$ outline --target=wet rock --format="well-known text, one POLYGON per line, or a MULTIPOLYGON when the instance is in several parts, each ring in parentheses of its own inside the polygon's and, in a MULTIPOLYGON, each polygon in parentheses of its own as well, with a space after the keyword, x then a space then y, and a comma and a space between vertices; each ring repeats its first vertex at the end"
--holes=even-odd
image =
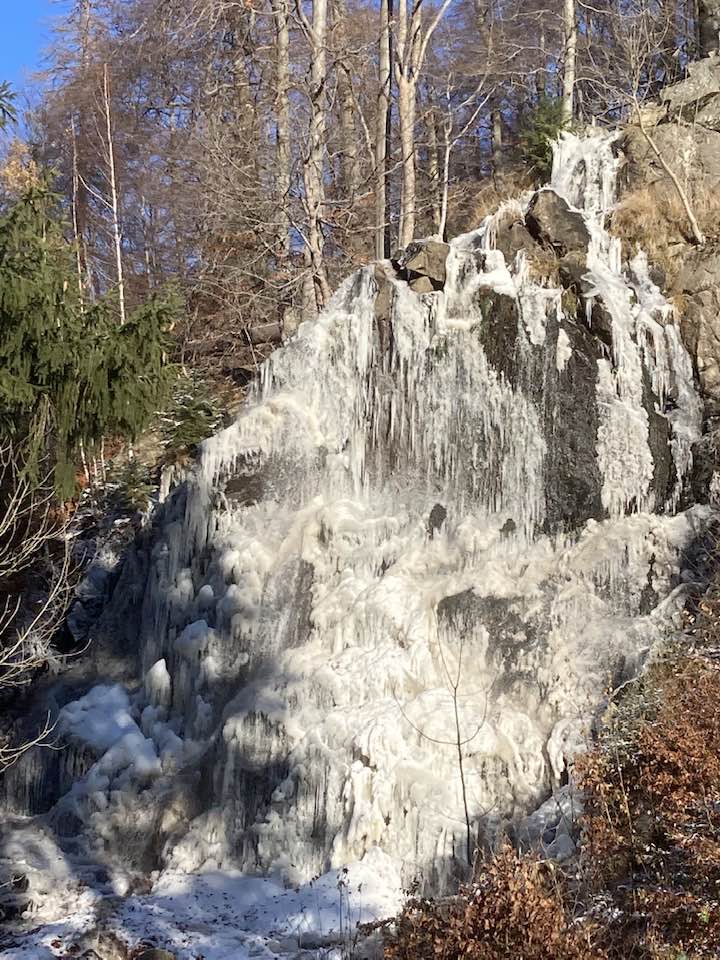
POLYGON ((643 403, 648 415, 648 441, 653 459, 653 475, 652 488, 655 493, 657 507, 660 508, 671 496, 677 477, 670 447, 672 432, 668 418, 657 409, 657 399, 653 393, 649 374, 644 367, 643 372, 643 403))
POLYGON ((486 289, 477 294, 477 303, 482 312, 484 321, 478 331, 480 341, 490 364, 512 384, 517 382, 521 360, 517 353, 516 346, 518 338, 518 325, 520 321, 517 300, 510 296, 486 289))
POLYGON ((450 247, 446 244, 432 239, 413 243, 393 257, 393 265, 403 279, 407 281, 412 290, 419 293, 428 293, 443 289, 446 279, 446 262, 450 247))
POLYGON ((229 502, 244 506, 251 506, 263 499, 267 488, 268 477, 261 471, 257 473, 247 475, 240 473, 228 479, 224 492, 229 502))
POLYGON ((442 504, 436 503, 431 510, 429 517, 428 528, 429 536, 432 538, 436 532, 441 530, 443 524, 447 517, 447 512, 442 504))
POLYGON ((565 289, 572 289, 580 296, 585 297, 591 288, 591 283, 586 277, 588 271, 586 253, 581 251, 574 251, 567 254, 560 259, 558 268, 561 282, 565 289))
MULTIPOLYGON (((613 333, 612 335, 613 324, 612 317, 603 300, 601 297, 594 297, 590 309, 589 328, 593 334, 607 346, 612 348, 613 340, 613 333)), ((587 323, 587 310, 581 317, 587 323)))
POLYGON ((580 213, 571 209, 568 203, 552 190, 546 189, 537 192, 531 201, 526 218, 526 225, 533 239, 563 257, 572 252, 587 250, 590 239, 589 231, 580 213))
POLYGON ((385 268, 380 264, 376 264, 374 272, 374 277, 377 287, 377 292, 374 305, 375 328, 378 342, 378 351, 380 355, 386 355, 391 352, 393 344, 393 334, 392 321, 394 298, 394 288, 385 268))
MULTIPOLYGON (((601 500, 602 480, 597 460, 596 440, 599 422, 596 394, 598 368, 597 359, 602 353, 602 346, 590 330, 576 323, 564 322, 562 327, 572 349, 562 374, 562 387, 551 390, 552 402, 545 405, 545 436, 548 453, 545 469, 546 523, 547 530, 574 529, 590 518, 599 519, 605 515, 601 500)), ((550 361, 546 370, 549 378, 558 378, 559 373, 550 361)))
POLYGON ((542 255, 542 249, 532 236, 522 220, 507 220, 500 225, 497 231, 495 247, 503 253, 506 263, 512 264, 518 252, 523 252, 530 261, 542 255))
POLYGON ((559 272, 562 285, 565 289, 573 292, 577 298, 579 308, 575 312, 577 320, 587 326, 593 335, 600 339, 607 346, 612 347, 612 317, 602 298, 593 294, 593 284, 588 278, 587 258, 585 252, 574 251, 561 258, 559 265, 559 272))
POLYGON ((20 918, 30 905, 28 897, 16 894, 6 894, 0 898, 0 921, 6 922, 20 918))

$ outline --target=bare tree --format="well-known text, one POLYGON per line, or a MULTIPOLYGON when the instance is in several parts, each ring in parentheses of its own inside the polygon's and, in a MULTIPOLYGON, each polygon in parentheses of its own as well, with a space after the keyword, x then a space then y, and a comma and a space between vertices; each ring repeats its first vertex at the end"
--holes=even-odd
POLYGON ((278 212, 278 255, 282 261, 286 262, 290 254, 290 241, 291 219, 289 204, 292 176, 291 138, 290 131, 290 21, 288 0, 271 0, 273 13, 275 20, 275 73, 276 157, 277 170, 276 181, 278 212))
POLYGON ((575 0, 563 0, 563 21, 564 41, 563 64, 562 115, 566 124, 572 123, 574 115, 574 104, 576 73, 576 64, 578 33, 575 0))
POLYGON ((404 719, 421 738, 431 743, 441 746, 452 747, 456 754, 466 832, 465 839, 467 862, 472 865, 474 851, 472 821, 466 766, 466 749, 478 736, 486 723, 488 706, 487 691, 483 695, 483 705, 479 712, 479 718, 475 723, 475 730, 469 735, 464 734, 461 716, 461 705, 465 646, 465 637, 461 636, 459 642, 457 656, 453 665, 439 636, 437 645, 442 671, 443 681, 451 697, 452 709, 452 724, 454 736, 450 739, 436 738, 430 735, 410 718, 405 708, 394 693, 396 702, 404 719))
POLYGON ((383 259, 389 255, 389 241, 387 199, 387 182, 388 176, 387 163, 390 135, 390 114, 392 78, 392 40, 390 26, 391 0, 380 0, 380 27, 378 51, 378 88, 375 135, 375 254, 378 259, 383 259))
POLYGON ((125 299, 125 290, 122 251, 122 239, 120 219, 118 189, 115 160, 115 147, 113 135, 110 89, 109 68, 107 62, 103 66, 103 82, 102 93, 107 135, 106 146, 107 153, 108 185, 110 193, 109 205, 112 217, 111 224, 113 243, 115 254, 116 275, 120 320, 120 324, 124 325, 126 320, 125 299))
POLYGON ((298 0, 297 9, 302 28, 310 46, 310 63, 308 93, 310 108, 310 121, 307 150, 303 161, 306 212, 307 216, 306 255, 312 281, 316 309, 321 311, 331 297, 324 258, 325 183, 324 176, 326 141, 326 108, 328 0, 312 0, 312 21, 307 20, 302 8, 302 0, 298 0))
POLYGON ((422 0, 399 0, 396 28, 396 40, 394 65, 398 94, 398 112, 400 136, 402 182, 399 218, 399 245, 405 247, 413 240, 415 230, 417 202, 416 185, 415 125, 416 121, 418 84, 430 41, 439 24, 453 0, 443 0, 427 27, 423 31, 422 20, 422 0))

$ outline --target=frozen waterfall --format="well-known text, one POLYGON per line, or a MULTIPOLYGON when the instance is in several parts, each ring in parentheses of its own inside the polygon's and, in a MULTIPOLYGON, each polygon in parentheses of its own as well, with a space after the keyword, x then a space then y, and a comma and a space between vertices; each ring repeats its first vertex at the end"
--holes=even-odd
MULTIPOLYGON (((682 599, 682 553, 708 520, 707 507, 681 507, 702 417, 691 366, 668 303, 651 280, 642 253, 623 266, 619 244, 604 227, 614 201, 616 163, 611 135, 596 133, 584 139, 566 135, 557 149, 551 188, 588 230, 575 294, 536 276, 528 250, 501 251, 502 233, 520 235, 531 198, 505 206, 478 229, 448 245, 443 289, 417 294, 391 262, 365 267, 345 281, 324 313, 272 356, 238 421, 203 444, 198 470, 167 496, 154 521, 133 676, 89 689, 60 712, 61 728, 84 763, 47 816, 60 836, 80 834, 110 862, 186 873, 234 868, 299 884, 330 869, 382 854, 405 883, 440 890, 466 870, 467 812, 473 843, 487 841, 566 782, 569 763, 607 688, 630 676, 674 625, 682 599)), ((29 767, 14 774, 17 782, 39 775, 29 767)))

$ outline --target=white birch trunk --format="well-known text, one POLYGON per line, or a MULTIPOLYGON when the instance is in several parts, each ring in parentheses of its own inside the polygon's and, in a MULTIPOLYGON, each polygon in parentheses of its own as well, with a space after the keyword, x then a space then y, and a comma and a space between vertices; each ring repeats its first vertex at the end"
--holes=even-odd
POLYGON ((289 33, 289 9, 288 0, 273 0, 272 7, 275 16, 276 34, 276 46, 275 55, 276 77, 275 115, 276 123, 276 177, 279 221, 278 228, 278 255, 284 261, 288 259, 290 252, 290 237, 291 221, 289 207, 292 168, 290 130, 290 109, 289 98, 290 76, 289 33))
POLYGON ((576 72, 577 40, 578 35, 575 5, 575 0, 564 0, 564 12, 563 17, 564 39, 563 85, 562 102, 562 115, 564 122, 568 124, 572 122, 574 115, 574 100, 576 72))
POLYGON ((124 325, 126 320, 124 280, 122 256, 122 239, 119 212, 119 203, 115 162, 110 99, 109 69, 107 63, 103 66, 103 93, 106 124, 107 142, 108 175, 110 191, 110 208, 112 216, 112 232, 116 266, 116 273, 120 318, 120 324, 124 325))
POLYGON ((391 89, 391 45, 389 7, 389 0, 380 0, 379 66, 379 82, 376 123, 375 164, 375 254, 378 259, 384 259, 389 253, 386 242, 387 232, 387 158, 389 147, 389 125, 391 89))
POLYGON ((307 31, 311 42, 310 95, 311 114, 308 153, 304 170, 305 195, 308 219, 307 243, 317 311, 321 311, 329 299, 330 293, 324 260, 324 247, 323 224, 325 209, 324 164, 326 137, 326 104, 327 0, 313 0, 312 23, 307 31))

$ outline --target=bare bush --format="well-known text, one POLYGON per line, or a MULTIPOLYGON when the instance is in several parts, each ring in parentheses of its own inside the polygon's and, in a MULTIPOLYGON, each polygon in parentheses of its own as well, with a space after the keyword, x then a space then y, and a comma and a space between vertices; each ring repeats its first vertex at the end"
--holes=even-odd
POLYGON ((572 901, 566 882, 550 864, 506 847, 493 861, 480 867, 474 886, 455 897, 440 901, 411 900, 392 928, 387 929, 385 952, 386 960, 549 960, 604 960, 606 955, 596 942, 597 925, 591 921, 577 923, 572 914, 572 901))
MULTIPOLYGON (((30 684, 52 656, 52 640, 66 613, 73 589, 72 567, 64 516, 56 509, 50 475, 38 480, 17 446, 7 438, 0 445, 0 693, 8 697, 16 689, 30 684), (38 600, 30 596, 29 583, 37 587, 38 600)), ((5 736, 0 736, 0 772, 14 762, 30 747, 46 740, 52 726, 49 719, 29 742, 14 744, 5 736)))

